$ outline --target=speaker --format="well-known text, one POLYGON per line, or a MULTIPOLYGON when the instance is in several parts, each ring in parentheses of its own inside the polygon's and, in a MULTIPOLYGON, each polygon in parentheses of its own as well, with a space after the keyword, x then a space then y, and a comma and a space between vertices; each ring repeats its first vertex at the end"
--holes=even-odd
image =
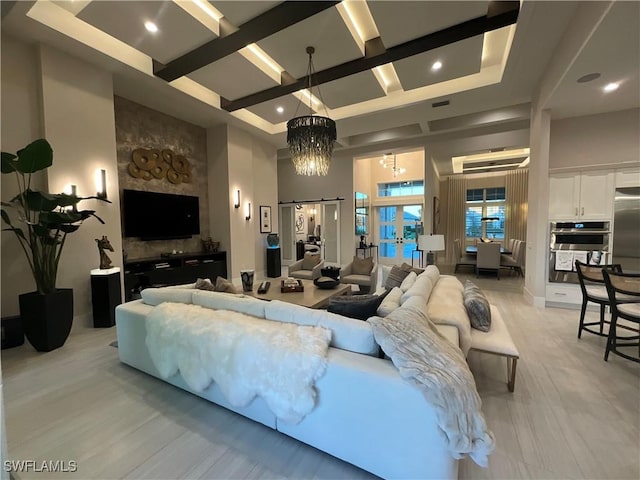
POLYGON ((280 254, 281 250, 278 246, 278 248, 267 248, 267 276, 271 278, 276 278, 281 276, 281 261, 280 254))
POLYGON ((91 275, 91 286, 93 314, 93 323, 95 328, 107 328, 115 325, 115 307, 121 303, 121 291, 120 272, 106 275, 91 275))

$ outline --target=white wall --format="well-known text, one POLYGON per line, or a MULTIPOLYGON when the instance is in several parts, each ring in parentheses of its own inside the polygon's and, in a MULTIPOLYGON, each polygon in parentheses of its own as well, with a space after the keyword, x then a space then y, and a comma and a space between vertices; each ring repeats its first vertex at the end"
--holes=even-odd
MULTIPOLYGON (((36 48, 5 35, 1 36, 1 133, 0 138, 2 151, 15 152, 34 140, 42 137, 40 96, 38 72, 38 58, 36 48)), ((35 290, 35 284, 26 259, 14 234, 10 232, 1 232, 1 316, 19 315, 18 295, 35 290)), ((1 199, 7 201, 19 193, 15 176, 3 174, 1 178, 1 199)), ((46 188, 46 175, 34 175, 34 188, 39 189, 46 188)))
POLYGON ((277 156, 275 147, 256 138, 252 138, 253 170, 252 174, 253 182, 253 193, 256 204, 253 213, 256 220, 252 220, 254 227, 255 266, 256 272, 262 272, 261 276, 266 276, 267 263, 266 254, 267 245, 266 241, 267 233, 260 233, 259 206, 271 206, 271 224, 273 233, 278 233, 279 218, 277 180, 277 156))
POLYGON ((578 167, 588 167, 610 169, 619 168, 627 166, 636 166, 640 164, 640 108, 587 116, 561 119, 551 121, 549 164, 550 171, 560 171, 574 169, 578 167))
POLYGON ((230 266, 231 244, 230 223, 231 215, 235 213, 233 205, 233 193, 239 185, 229 183, 228 160, 227 127, 223 126, 207 129, 207 153, 209 197, 209 219, 210 233, 213 239, 220 242, 220 250, 227 252, 227 261, 228 275, 231 274, 230 266))
POLYGON ((92 209, 105 221, 104 225, 92 218, 86 220, 79 230, 68 236, 60 261, 57 285, 62 288, 74 288, 74 316, 82 318, 86 326, 92 326, 90 282, 90 270, 99 267, 99 256, 95 239, 107 234, 115 252, 110 255, 114 266, 122 267, 122 249, 113 98, 113 87, 111 74, 50 47, 42 46, 40 50, 44 134, 52 146, 54 153, 54 164, 48 171, 48 187, 51 192, 62 192, 68 184, 77 184, 77 193, 81 196, 96 195, 95 172, 99 169, 105 169, 107 177, 107 193, 112 204, 91 200, 83 201, 77 206, 81 209, 92 209))
POLYGON ((550 116, 549 112, 541 109, 534 104, 532 112, 528 193, 527 233, 526 244, 526 264, 524 294, 533 305, 544 308, 546 291, 546 269, 548 250, 548 236, 549 185, 548 174, 549 170, 550 116))
POLYGON ((381 156, 377 156, 370 158, 370 167, 371 181, 372 197, 377 197, 377 185, 380 183, 388 183, 412 180, 423 180, 425 171, 424 150, 420 150, 396 154, 396 163, 399 168, 406 168, 405 172, 394 178, 391 167, 384 168, 380 163, 381 156))
POLYGON ((254 269, 256 278, 264 278, 266 270, 266 234, 260 234, 259 213, 259 205, 272 206, 272 231, 277 232, 278 219, 277 202, 277 167, 275 147, 260 140, 243 130, 227 125, 207 130, 207 151, 209 165, 210 227, 213 236, 220 239, 222 248, 227 251, 228 275, 235 283, 240 284, 240 269, 254 269), (235 189, 241 189, 241 208, 233 207, 235 189), (251 202, 251 220, 246 221, 246 204, 251 202))

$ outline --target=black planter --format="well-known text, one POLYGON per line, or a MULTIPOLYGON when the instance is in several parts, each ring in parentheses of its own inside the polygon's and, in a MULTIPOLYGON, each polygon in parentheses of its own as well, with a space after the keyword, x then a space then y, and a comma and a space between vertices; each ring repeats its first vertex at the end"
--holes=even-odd
POLYGON ((35 292, 19 295, 20 312, 24 327, 25 335, 31 344, 37 351, 46 352, 59 348, 64 344, 70 333, 73 319, 73 289, 59 289, 46 295, 35 292))

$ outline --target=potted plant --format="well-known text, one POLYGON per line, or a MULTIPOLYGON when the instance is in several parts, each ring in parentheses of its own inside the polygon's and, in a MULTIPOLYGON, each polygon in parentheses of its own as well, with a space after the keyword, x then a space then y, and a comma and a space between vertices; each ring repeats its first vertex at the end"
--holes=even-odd
POLYGON ((97 197, 79 197, 74 194, 52 194, 31 189, 31 174, 47 169, 53 163, 53 152, 51 146, 44 138, 31 143, 15 154, 1 152, 1 174, 16 174, 19 192, 10 202, 2 202, 1 218, 6 226, 3 230, 14 232, 24 252, 36 283, 37 291, 20 295, 19 299, 20 313, 27 339, 39 351, 50 351, 60 347, 64 344, 70 332, 73 319, 73 289, 55 288, 59 262, 67 235, 76 231, 86 218, 93 217, 104 223, 92 210, 77 210, 76 206, 79 201, 91 198, 109 202, 97 197), (16 213, 13 217, 9 215, 9 211, 16 213))

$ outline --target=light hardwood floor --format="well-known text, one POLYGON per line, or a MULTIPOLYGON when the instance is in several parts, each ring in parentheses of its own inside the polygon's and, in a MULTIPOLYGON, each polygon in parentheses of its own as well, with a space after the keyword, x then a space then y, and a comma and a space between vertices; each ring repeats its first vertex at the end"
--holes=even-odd
MULTIPOLYGON (((17 478, 150 478, 154 479, 195 478, 373 478, 370 474, 292 439, 119 363, 116 349, 109 345, 116 336, 114 329, 83 329, 72 336, 61 350, 39 355, 28 345, 2 352, 8 445, 10 459, 77 460, 78 473, 61 475, 22 473, 17 478)), ((475 275, 460 273, 458 278, 475 280, 502 312, 521 354, 514 393, 507 392, 505 359, 471 352, 469 362, 476 379, 488 425, 496 435, 497 447, 486 470, 465 459, 460 465, 460 479, 627 479, 640 479, 640 366, 612 354, 608 362, 602 361, 604 339, 585 333, 580 341, 576 338, 578 310, 535 308, 525 303, 521 294, 522 280, 516 277, 475 279, 475 275)), ((587 314, 595 319, 596 311, 587 314)))

